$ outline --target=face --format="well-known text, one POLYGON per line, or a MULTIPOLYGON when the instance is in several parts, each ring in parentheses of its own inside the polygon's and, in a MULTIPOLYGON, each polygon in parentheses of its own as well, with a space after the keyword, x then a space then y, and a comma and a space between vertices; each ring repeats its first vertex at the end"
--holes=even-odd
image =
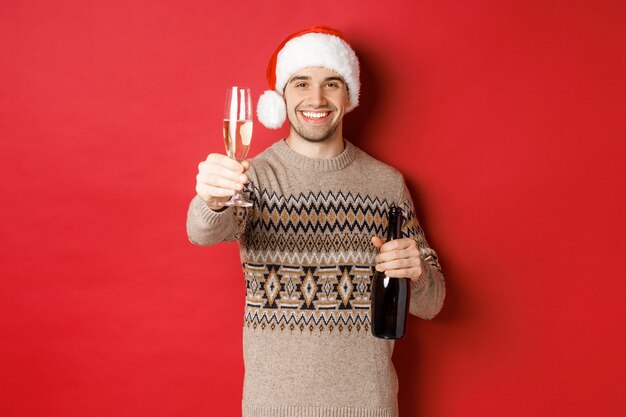
POLYGON ((322 142, 332 137, 337 132, 341 135, 341 126, 345 110, 349 105, 349 99, 347 87, 342 77, 337 73, 329 69, 316 67, 305 69, 293 75, 285 87, 284 96, 286 103, 288 118, 294 131, 302 138, 311 142, 322 142))

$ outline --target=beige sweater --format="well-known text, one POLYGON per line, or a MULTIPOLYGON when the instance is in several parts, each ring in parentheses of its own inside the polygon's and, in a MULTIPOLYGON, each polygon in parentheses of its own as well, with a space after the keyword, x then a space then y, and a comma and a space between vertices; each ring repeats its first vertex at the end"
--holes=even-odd
POLYGON ((423 272, 418 282, 412 284, 410 313, 429 320, 441 310, 445 293, 444 282, 436 254, 429 246, 415 216, 412 201, 399 171, 374 159, 347 141, 343 153, 331 159, 310 159, 295 152, 281 139, 252 160, 244 195, 255 204, 251 209, 229 208, 220 212, 212 211, 197 195, 190 203, 187 225, 189 239, 195 244, 209 245, 238 239, 245 283, 245 298, 243 346, 245 369, 242 417, 394 417, 398 415, 397 400, 398 382, 391 358, 395 341, 374 338, 370 328, 370 287, 377 251, 369 239, 374 235, 385 237, 387 219, 385 213, 392 203, 402 207, 407 215, 403 234, 417 240, 423 262, 423 272))

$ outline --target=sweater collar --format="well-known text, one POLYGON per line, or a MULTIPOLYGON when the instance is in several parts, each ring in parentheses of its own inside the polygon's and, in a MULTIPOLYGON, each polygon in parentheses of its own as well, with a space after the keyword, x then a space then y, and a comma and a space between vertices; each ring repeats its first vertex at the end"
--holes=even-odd
POLYGON ((356 147, 348 141, 344 139, 344 150, 338 155, 332 158, 322 159, 311 158, 296 152, 290 148, 285 139, 280 140, 270 147, 278 157, 287 165, 291 167, 321 172, 329 172, 342 169, 351 163, 354 159, 356 155, 356 147))

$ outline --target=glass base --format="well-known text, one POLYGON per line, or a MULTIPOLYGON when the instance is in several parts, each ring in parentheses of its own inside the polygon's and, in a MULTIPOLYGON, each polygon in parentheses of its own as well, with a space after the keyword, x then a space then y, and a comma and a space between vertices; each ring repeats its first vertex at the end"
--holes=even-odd
POLYGON ((244 199, 243 198, 238 192, 237 194, 233 195, 229 201, 223 202, 218 205, 223 206, 228 206, 247 207, 252 207, 253 203, 244 199))

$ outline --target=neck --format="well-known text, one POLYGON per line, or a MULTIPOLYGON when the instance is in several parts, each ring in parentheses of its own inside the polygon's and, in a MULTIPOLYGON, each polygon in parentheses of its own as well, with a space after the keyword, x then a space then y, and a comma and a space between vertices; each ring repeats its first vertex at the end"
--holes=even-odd
POLYGON ((317 159, 330 159, 342 153, 345 147, 342 134, 341 126, 339 126, 333 134, 333 135, 319 142, 310 141, 302 138, 292 127, 286 142, 292 150, 306 157, 317 159))

